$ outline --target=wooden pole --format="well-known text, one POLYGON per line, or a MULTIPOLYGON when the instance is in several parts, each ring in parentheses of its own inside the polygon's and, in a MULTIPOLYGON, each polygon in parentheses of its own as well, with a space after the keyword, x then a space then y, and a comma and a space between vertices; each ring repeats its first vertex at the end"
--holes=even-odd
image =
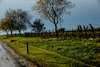
POLYGON ((29 52, 28 47, 28 43, 26 43, 26 50, 28 54, 29 52))

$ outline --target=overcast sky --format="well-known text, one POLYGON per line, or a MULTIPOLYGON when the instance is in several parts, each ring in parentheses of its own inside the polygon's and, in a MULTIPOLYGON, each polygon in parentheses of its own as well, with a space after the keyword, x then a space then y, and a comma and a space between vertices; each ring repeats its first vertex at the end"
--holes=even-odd
MULTIPOLYGON (((71 28, 76 29, 77 27, 77 25, 89 25, 90 23, 96 27, 98 27, 96 26, 100 27, 100 0, 71 0, 74 5, 75 3, 75 7, 69 10, 70 12, 71 10, 71 15, 64 15, 63 18, 64 22, 62 22, 62 27, 66 28, 67 29, 73 29, 71 28)), ((31 11, 31 13, 34 17, 32 18, 35 18, 31 21, 35 21, 35 19, 40 18, 40 15, 35 12, 32 12, 31 8, 34 4, 35 6, 36 0, 0 0, 0 19, 4 17, 4 15, 5 11, 9 9, 9 8, 14 9, 18 9, 20 8, 24 10, 31 11)), ((52 29, 50 30, 54 29, 54 25, 50 22, 47 20, 43 19, 42 19, 44 23, 45 21, 45 27, 46 25, 47 29, 52 29)), ((58 23, 58 27, 60 28, 60 26, 58 23)))

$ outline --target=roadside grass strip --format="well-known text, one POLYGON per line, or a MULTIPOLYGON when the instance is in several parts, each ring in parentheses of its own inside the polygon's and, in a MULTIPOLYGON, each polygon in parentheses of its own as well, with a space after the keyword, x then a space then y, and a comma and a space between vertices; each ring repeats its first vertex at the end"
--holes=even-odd
POLYGON ((57 54, 57 53, 42 49, 37 47, 31 46, 29 46, 29 54, 26 53, 26 49, 24 44, 18 44, 12 43, 8 43, 9 46, 15 50, 16 53, 17 51, 17 53, 25 58, 30 61, 35 63, 39 65, 39 66, 48 67, 49 66, 50 67, 54 66, 52 67, 81 67, 79 66, 83 67, 85 66, 88 67, 94 67, 92 65, 86 64, 83 62, 70 58, 68 58, 59 54, 57 54))

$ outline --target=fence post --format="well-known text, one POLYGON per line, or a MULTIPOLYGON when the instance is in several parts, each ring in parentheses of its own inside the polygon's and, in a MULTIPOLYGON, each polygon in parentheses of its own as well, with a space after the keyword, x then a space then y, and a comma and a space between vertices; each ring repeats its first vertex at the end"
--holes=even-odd
POLYGON ((29 53, 28 44, 27 42, 26 44, 26 49, 27 53, 29 53))

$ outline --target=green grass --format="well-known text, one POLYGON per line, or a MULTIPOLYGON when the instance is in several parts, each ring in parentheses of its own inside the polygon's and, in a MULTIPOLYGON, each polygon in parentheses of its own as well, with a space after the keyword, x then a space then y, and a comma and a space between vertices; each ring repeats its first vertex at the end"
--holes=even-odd
MULTIPOLYGON (((37 64, 40 66, 47 67, 94 67, 92 66, 99 67, 100 65, 100 38, 95 38, 94 40, 86 39, 78 39, 78 38, 76 39, 74 38, 71 40, 58 41, 50 39, 45 39, 38 37, 39 38, 34 38, 26 37, 28 38, 20 37, 12 37, 13 42, 11 42, 11 38, 9 38, 6 40, 8 45, 16 51, 14 52, 16 52, 28 60, 37 64), (29 44, 29 54, 26 53, 26 47, 25 43, 28 42, 29 44)), ((4 41, 5 36, 1 36, 0 39, 0 40, 4 42, 5 40, 4 41)))

